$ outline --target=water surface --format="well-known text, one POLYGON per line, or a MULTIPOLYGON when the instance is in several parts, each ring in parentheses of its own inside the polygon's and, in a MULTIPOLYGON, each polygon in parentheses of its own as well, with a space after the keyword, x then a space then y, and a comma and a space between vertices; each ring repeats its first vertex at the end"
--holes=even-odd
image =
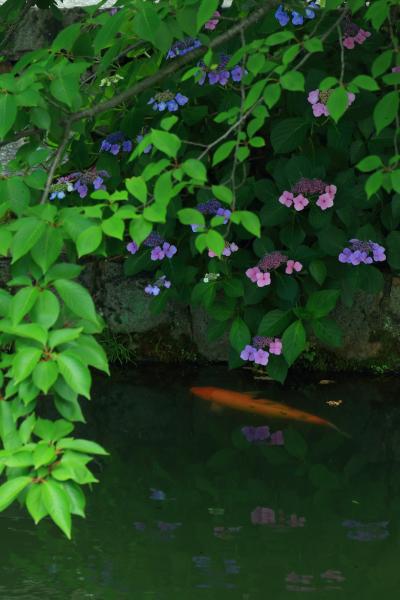
POLYGON ((350 380, 330 385, 306 384, 285 387, 252 379, 248 373, 230 373, 223 368, 167 370, 152 366, 97 380, 93 400, 84 407, 88 423, 80 433, 105 445, 112 455, 93 465, 100 483, 87 493, 87 520, 74 518, 73 540, 69 543, 51 522, 42 522, 37 528, 17 506, 0 515, 2 558, 0 565, 0 598, 6 600, 76 600, 90 598, 98 600, 283 600, 308 594, 318 600, 342 598, 369 600, 398 598, 399 581, 400 408, 398 402, 400 386, 398 379, 350 380), (306 409, 328 418, 352 435, 350 439, 328 430, 300 424, 275 423, 233 412, 214 414, 204 402, 190 397, 187 389, 193 385, 216 385, 242 390, 265 390, 264 396, 306 409), (282 428, 286 442, 284 447, 248 444, 241 433, 242 426, 269 424, 273 432, 282 428), (325 402, 342 399, 340 406, 332 407, 325 402))

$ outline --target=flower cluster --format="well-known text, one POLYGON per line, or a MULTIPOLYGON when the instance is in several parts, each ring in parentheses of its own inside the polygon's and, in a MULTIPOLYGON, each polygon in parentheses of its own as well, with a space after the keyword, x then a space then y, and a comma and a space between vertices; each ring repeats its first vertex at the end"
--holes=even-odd
POLYGON ((219 22, 221 15, 220 11, 215 11, 215 12, 211 19, 205 23, 204 28, 211 31, 215 30, 219 22))
POLYGON ((345 578, 340 570, 329 569, 319 575, 324 585, 322 588, 319 583, 313 575, 299 574, 293 571, 288 574, 285 579, 286 583, 286 590, 293 592, 313 592, 321 590, 331 591, 336 590, 342 590, 342 588, 339 584, 346 580, 345 578))
POLYGON ((132 141, 126 138, 123 132, 119 131, 118 132, 112 133, 105 137, 100 146, 100 151, 108 152, 114 155, 118 155, 120 151, 125 152, 132 152, 132 141))
POLYGON ((212 65, 209 69, 202 60, 197 64, 200 66, 202 73, 199 81, 199 85, 203 85, 208 77, 208 81, 210 85, 221 84, 219 85, 225 86, 228 82, 230 78, 235 82, 240 82, 246 73, 246 71, 241 65, 237 65, 231 69, 226 69, 230 59, 230 55, 222 54, 220 56, 220 61, 218 65, 212 65))
POLYGON ((343 46, 347 49, 354 49, 355 45, 357 44, 361 45, 365 42, 367 38, 371 36, 371 33, 362 29, 356 24, 351 21, 349 17, 346 17, 342 25, 343 36, 343 46))
POLYGON ((201 42, 197 39, 189 38, 184 39, 186 40, 175 42, 168 52, 166 58, 171 59, 180 56, 182 56, 195 49, 201 47, 201 42))
POLYGON ((56 198, 61 199, 65 198, 65 192, 70 192, 77 191, 82 199, 87 196, 89 190, 88 186, 93 185, 94 190, 105 189, 104 178, 110 176, 107 171, 103 170, 97 171, 96 166, 83 172, 75 172, 69 175, 58 178, 56 182, 51 187, 50 201, 56 198))
MULTIPOLYGON (((308 95, 308 101, 312 106, 313 113, 315 117, 325 116, 329 116, 329 112, 327 107, 327 103, 333 90, 321 91, 317 89, 312 91, 308 95)), ((348 107, 353 103, 355 99, 355 95, 351 92, 347 92, 348 100, 348 107)))
POLYGON ((179 108, 179 106, 184 106, 188 101, 188 97, 184 96, 180 92, 176 93, 171 92, 170 90, 165 90, 167 91, 160 92, 156 94, 148 101, 148 105, 152 105, 153 110, 157 110, 161 112, 167 110, 170 112, 176 112, 179 108))
POLYGON ((251 522, 255 525, 270 525, 274 527, 284 527, 288 526, 293 528, 304 527, 305 525, 305 517, 300 517, 295 514, 291 514, 290 516, 286 516, 282 510, 279 510, 277 516, 273 509, 266 507, 257 506, 251 513, 251 522))
POLYGON ((241 429, 243 435, 249 443, 262 443, 264 442, 268 445, 284 445, 284 439, 282 431, 278 431, 271 433, 268 426, 260 426, 256 427, 250 426, 246 426, 241 429))
POLYGON ((206 273, 203 279, 204 284, 205 283, 209 283, 211 281, 217 281, 220 276, 220 274, 218 273, 206 273))
POLYGON ((396 66, 391 69, 391 71, 397 73, 395 72, 400 72, 400 65, 398 66, 396 66))
POLYGON ((73 184, 74 178, 70 175, 66 175, 68 176, 63 176, 57 179, 55 183, 51 185, 50 190, 50 200, 58 199, 62 199, 66 197, 66 192, 73 192, 74 188, 73 184))
POLYGON ((246 270, 246 275, 252 282, 257 284, 258 287, 264 287, 271 284, 271 278, 270 271, 273 270, 278 269, 281 265, 286 264, 285 273, 289 275, 293 274, 293 272, 301 272, 303 265, 298 261, 290 259, 285 255, 278 251, 274 251, 264 256, 260 261, 257 266, 250 268, 246 270))
MULTIPOLYGON (((304 16, 300 13, 294 10, 291 10, 291 18, 289 13, 281 3, 275 13, 275 17, 279 24, 283 27, 287 25, 291 19, 292 24, 296 26, 299 25, 303 25, 304 21, 304 16)), ((305 19, 315 19, 315 11, 312 9, 317 9, 319 8, 316 2, 312 1, 308 1, 308 5, 305 9, 305 19)))
POLYGON ((100 82, 99 87, 109 87, 114 84, 115 84, 119 83, 117 82, 124 79, 124 77, 117 74, 113 75, 109 76, 111 77, 103 78, 100 82))
MULTIPOLYGON (((220 216, 224 218, 223 224, 227 223, 232 213, 229 209, 225 209, 220 202, 214 199, 212 199, 203 203, 199 203, 195 208, 204 215, 220 216)), ((197 224, 192 224, 191 227, 192 231, 195 232, 199 230, 201 226, 197 224)))
MULTIPOLYGON (((167 242, 156 232, 153 232, 144 240, 143 245, 147 247, 152 248, 151 253, 151 260, 155 261, 158 260, 162 260, 165 258, 172 258, 177 251, 177 247, 167 242)), ((133 241, 128 243, 126 247, 128 251, 132 254, 136 254, 140 247, 133 241)), ((168 285, 163 287, 169 287, 168 285)))
POLYGON ((301 178, 293 187, 291 191, 284 191, 282 195, 278 198, 280 203, 287 207, 292 207, 297 211, 302 211, 310 202, 309 196, 322 211, 332 207, 337 190, 336 186, 327 184, 321 180, 317 179, 313 179, 301 178))
POLYGON ((165 275, 162 276, 156 280, 154 284, 148 284, 144 289, 145 293, 149 295, 158 296, 162 288, 166 288, 167 289, 171 287, 171 281, 167 280, 165 275))
POLYGON ((339 255, 338 260, 342 263, 347 263, 356 266, 362 263, 367 264, 371 264, 374 262, 381 262, 386 260, 385 248, 377 243, 370 240, 366 242, 356 239, 351 239, 349 242, 351 247, 346 247, 339 255))
MULTIPOLYGON (((222 252, 222 256, 228 257, 239 250, 239 247, 234 242, 228 243, 230 242, 225 242, 225 246, 222 252)), ((217 257, 217 254, 215 253, 210 249, 208 251, 208 256, 211 258, 217 257)))
POLYGON ((282 343, 280 339, 261 336, 255 336, 252 341, 252 345, 246 345, 240 354, 240 358, 245 361, 249 361, 259 365, 265 366, 269 363, 269 354, 277 355, 281 355, 282 351, 282 343), (268 351, 264 349, 268 347, 268 351))

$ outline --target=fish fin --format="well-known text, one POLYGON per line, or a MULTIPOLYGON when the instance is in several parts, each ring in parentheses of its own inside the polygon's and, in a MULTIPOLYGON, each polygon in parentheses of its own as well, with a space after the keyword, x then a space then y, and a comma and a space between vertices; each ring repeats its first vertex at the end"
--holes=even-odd
POLYGON ((210 406, 210 410, 215 413, 220 414, 223 412, 223 407, 218 404, 213 402, 210 406))
POLYGON ((333 423, 329 422, 329 426, 340 434, 347 438, 351 439, 352 437, 350 434, 342 430, 335 425, 333 423))

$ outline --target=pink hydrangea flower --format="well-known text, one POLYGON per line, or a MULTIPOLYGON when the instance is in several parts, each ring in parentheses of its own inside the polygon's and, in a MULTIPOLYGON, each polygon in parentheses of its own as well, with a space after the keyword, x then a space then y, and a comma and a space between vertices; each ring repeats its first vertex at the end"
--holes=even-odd
POLYGON ((248 278, 254 283, 258 282, 257 281, 257 275, 261 273, 261 272, 258 266, 251 268, 247 269, 245 273, 248 278))
POLYGON ((270 273, 266 272, 263 272, 259 271, 256 275, 256 282, 258 287, 263 287, 267 286, 271 284, 271 278, 270 273))
POLYGON ((265 366, 268 364, 269 358, 269 353, 263 349, 259 349, 255 354, 254 359, 255 364, 265 366))
POLYGON ((354 102, 355 98, 355 94, 351 92, 348 92, 347 94, 348 96, 349 106, 354 102))
POLYGON ((335 196, 337 191, 337 187, 334 185, 327 185, 325 189, 325 192, 331 195, 331 196, 333 200, 335 196))
POLYGON ((279 198, 279 202, 289 208, 290 207, 292 206, 294 197, 293 193, 286 191, 284 191, 282 195, 279 198))
POLYGON ((325 193, 320 195, 316 203, 316 204, 321 210, 325 210, 332 207, 334 203, 332 195, 328 193, 325 193))
POLYGON ((347 49, 354 49, 355 45, 355 39, 352 37, 345 37, 343 40, 343 46, 347 49))
POLYGON ((287 260, 287 265, 285 271, 286 274, 291 275, 295 270, 295 272, 299 272, 302 270, 303 266, 299 261, 291 260, 287 260))
POLYGON ((270 354, 279 355, 282 353, 282 343, 280 339, 279 338, 275 338, 275 340, 270 343, 269 348, 269 352, 270 354))
POLYGON ((273 445, 284 445, 284 439, 283 432, 279 430, 271 434, 270 440, 270 444, 273 445))
POLYGON ((398 66, 396 66, 392 68, 392 72, 400 72, 400 65, 398 66))
POLYGON ((319 102, 319 91, 318 89, 316 90, 310 91, 308 95, 308 102, 313 105, 319 102))
POLYGON ((309 200, 304 196, 300 194, 295 197, 294 197, 293 201, 294 207, 296 211, 301 211, 309 204, 309 200))
POLYGON ((215 29, 219 22, 219 18, 221 17, 221 13, 219 11, 215 11, 215 12, 212 18, 208 21, 206 23, 204 26, 204 28, 211 31, 215 30, 215 29))

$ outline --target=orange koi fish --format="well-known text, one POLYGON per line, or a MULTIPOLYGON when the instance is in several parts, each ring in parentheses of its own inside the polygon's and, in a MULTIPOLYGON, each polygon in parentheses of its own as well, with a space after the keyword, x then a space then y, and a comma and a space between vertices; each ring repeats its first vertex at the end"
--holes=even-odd
POLYGON ((315 425, 329 427, 341 433, 343 433, 331 422, 312 414, 286 405, 282 403, 264 399, 254 399, 254 393, 249 392, 243 393, 215 387, 191 387, 190 392, 201 399, 206 400, 216 405, 229 407, 233 409, 260 415, 269 418, 275 418, 286 419, 305 422, 315 425))

